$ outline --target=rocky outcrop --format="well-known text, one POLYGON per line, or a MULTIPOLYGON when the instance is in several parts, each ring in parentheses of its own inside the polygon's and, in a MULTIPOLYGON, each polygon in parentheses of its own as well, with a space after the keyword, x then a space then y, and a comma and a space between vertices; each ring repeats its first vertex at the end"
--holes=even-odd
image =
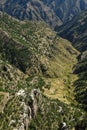
POLYGON ((40 89, 34 89, 30 92, 32 93, 28 96, 30 96, 30 101, 28 101, 28 105, 31 106, 29 108, 31 109, 30 113, 32 114, 30 115, 33 119, 37 114, 38 108, 40 106, 41 102, 41 94, 40 89))
MULTIPOLYGON (((23 114, 20 115, 20 118, 18 122, 19 122, 18 128, 16 129, 21 130, 28 130, 29 125, 30 121, 36 117, 37 115, 37 113, 41 105, 42 101, 42 97, 40 89, 32 89, 30 93, 31 94, 25 94, 25 90, 19 90, 19 92, 17 92, 16 96, 20 96, 18 97, 22 96, 25 100, 24 102, 24 99, 21 103, 22 107, 23 105, 24 111, 23 109, 23 114)), ((10 123, 10 126, 13 122, 14 123, 13 119, 10 123)))

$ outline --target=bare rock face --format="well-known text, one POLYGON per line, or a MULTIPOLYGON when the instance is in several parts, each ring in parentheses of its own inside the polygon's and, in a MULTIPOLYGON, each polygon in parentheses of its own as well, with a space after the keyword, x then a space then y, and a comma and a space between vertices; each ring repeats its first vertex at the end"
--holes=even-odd
MULTIPOLYGON (((40 89, 32 89, 29 95, 28 93, 25 97, 24 95, 25 91, 23 90, 19 90, 19 92, 15 95, 17 96, 21 96, 25 98, 27 98, 25 99, 25 103, 24 101, 22 102, 21 103, 22 107, 23 105, 24 111, 23 109, 23 114, 20 115, 19 123, 18 128, 18 130, 28 130, 28 128, 30 121, 36 117, 37 115, 38 110, 41 104, 42 98, 40 89), (23 95, 22 93, 23 91, 23 95), (26 100, 27 99, 27 102, 26 100)), ((10 124, 11 124, 14 122, 12 121, 10 124)))
POLYGON ((28 130, 29 123, 31 119, 35 118, 37 115, 37 113, 41 103, 41 100, 42 98, 40 89, 35 89, 31 90, 31 92, 29 96, 29 99, 26 106, 26 103, 24 109, 25 109, 25 113, 27 113, 26 117, 25 115, 25 120, 24 121, 26 130, 28 130))
POLYGON ((40 89, 33 89, 31 92, 30 96, 29 94, 30 98, 31 101, 28 101, 29 108, 30 112, 30 117, 34 118, 37 114, 38 108, 40 106, 41 102, 41 94, 40 89), (30 111, 30 109, 31 109, 31 110, 30 111))

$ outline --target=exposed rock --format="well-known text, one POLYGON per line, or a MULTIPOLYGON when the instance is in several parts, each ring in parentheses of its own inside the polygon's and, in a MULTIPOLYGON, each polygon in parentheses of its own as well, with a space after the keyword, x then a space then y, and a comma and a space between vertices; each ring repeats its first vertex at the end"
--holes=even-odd
POLYGON ((16 121, 15 120, 11 120, 9 124, 9 126, 10 126, 16 123, 16 121))
POLYGON ((31 102, 28 102, 30 106, 29 110, 31 108, 32 113, 32 117, 35 117, 37 114, 38 109, 39 105, 41 102, 41 94, 40 89, 33 89, 31 92, 30 96, 31 100, 31 102))
POLYGON ((61 106, 59 106, 59 110, 57 110, 61 113, 63 113, 63 110, 61 106))
POLYGON ((25 97, 26 96, 25 91, 26 90, 20 89, 16 94, 16 95, 25 97))
MULTIPOLYGON (((23 114, 20 115, 20 118, 18 122, 19 122, 18 129, 19 130, 28 130, 28 127, 31 120, 36 117, 37 113, 41 103, 41 93, 40 89, 32 89, 29 95, 28 93, 27 96, 28 99, 27 100, 29 101, 25 102, 21 102, 21 106, 22 104, 24 111, 23 109, 23 114)), ((22 97, 26 98, 24 91, 25 90, 20 89, 22 90, 18 90, 20 91, 16 94, 19 96, 24 96, 22 97)), ((10 125, 12 124, 11 122, 10 125)))
POLYGON ((66 128, 66 122, 61 123, 63 124, 62 128, 66 128))

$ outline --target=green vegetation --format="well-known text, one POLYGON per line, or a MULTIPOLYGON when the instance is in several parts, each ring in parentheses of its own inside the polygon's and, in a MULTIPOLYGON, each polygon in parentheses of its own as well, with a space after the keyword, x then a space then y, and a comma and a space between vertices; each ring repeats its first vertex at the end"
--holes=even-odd
POLYGON ((87 95, 87 64, 86 53, 84 59, 81 59, 82 56, 83 58, 84 53, 81 53, 83 54, 79 57, 79 61, 77 65, 76 65, 74 69, 74 73, 78 74, 78 78, 79 76, 78 80, 76 80, 74 84, 75 84, 75 89, 74 92, 75 90, 75 95, 77 100, 80 104, 81 108, 84 108, 87 112, 87 97, 86 99, 87 95))
POLYGON ((75 87, 74 91, 76 99, 79 103, 79 106, 85 110, 87 111, 87 10, 84 11, 77 16, 71 21, 70 21, 67 23, 66 23, 62 26, 57 29, 59 30, 57 30, 59 35, 71 41, 73 45, 76 48, 80 51, 81 51, 81 53, 78 57, 78 62, 73 68, 73 73, 76 74, 77 74, 78 78, 74 83, 74 87, 75 87))
POLYGON ((71 130, 76 127, 80 122, 80 124, 84 122, 85 127, 86 125, 86 120, 85 118, 86 112, 82 109, 77 108, 78 104, 74 98, 73 87, 74 87, 73 82, 78 78, 72 74, 72 68, 77 62, 77 57, 79 52, 73 48, 70 42, 57 36, 56 32, 52 31, 47 25, 42 22, 37 23, 26 21, 19 21, 9 16, 4 13, 0 13, 0 92, 4 94, 4 98, 1 97, 0 99, 3 103, 2 108, 0 115, 0 130, 11 130, 14 128, 27 127, 31 130, 36 130, 34 129, 43 130, 62 130, 63 124, 64 122, 67 128, 71 130))

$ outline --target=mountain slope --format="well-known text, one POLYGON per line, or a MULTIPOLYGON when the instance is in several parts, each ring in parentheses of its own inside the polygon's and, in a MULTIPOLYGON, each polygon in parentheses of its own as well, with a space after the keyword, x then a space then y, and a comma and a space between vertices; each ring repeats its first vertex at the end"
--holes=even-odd
POLYGON ((68 65, 66 64, 70 61, 68 60, 74 61, 74 58, 78 53, 71 45, 69 42, 56 36, 58 35, 53 31, 45 24, 40 22, 36 24, 37 23, 27 21, 21 22, 16 20, 9 17, 5 14, 3 16, 3 14, 1 15, 0 24, 1 22, 0 27, 1 27, 0 34, 1 35, 0 40, 2 41, 0 45, 0 50, 2 54, 4 52, 3 56, 12 64, 13 64, 25 73, 32 74, 44 73, 44 75, 54 77, 60 75, 62 71, 64 74, 65 69, 68 65), (60 72, 57 73, 57 68, 60 68, 60 72), (9 44, 6 43, 10 42, 9 43, 9 44), (4 40, 7 39, 9 40, 4 40), (73 55, 72 57, 70 56, 73 55), (50 73, 51 71, 51 75, 50 73))
MULTIPOLYGON (((28 21, 19 21, 5 14, 0 13, 0 118, 0 130, 25 129, 36 129, 40 130, 49 129, 61 130, 64 125, 71 130, 74 128, 79 126, 79 127, 83 128, 83 121, 87 122, 86 121, 84 112, 78 108, 75 107, 75 100, 72 102, 68 100, 65 96, 60 99, 58 94, 54 100, 55 93, 51 93, 51 98, 48 98, 44 95, 50 96, 46 92, 51 90, 52 85, 54 82, 54 87, 56 92, 61 89, 63 94, 66 94, 66 91, 63 91, 69 87, 69 92, 67 95, 70 99, 70 95, 71 86, 69 83, 69 76, 71 76, 72 68, 73 65, 76 64, 76 58, 79 54, 77 50, 74 49, 70 42, 57 36, 56 32, 52 31, 45 23, 41 22, 36 23, 28 21), (61 84, 64 85, 62 90, 61 88, 61 84), (57 82, 60 84, 55 84, 57 82)), ((86 122, 85 127, 86 129, 86 122)))
POLYGON ((79 15, 75 17, 74 18, 74 19, 67 23, 55 30, 58 31, 58 34, 63 37, 71 41, 76 48, 80 51, 85 51, 87 48, 87 9, 86 11, 82 11, 84 12, 79 15))
POLYGON ((59 35, 63 37, 68 39, 68 40, 72 41, 73 46, 75 46, 79 51, 80 49, 81 53, 78 57, 78 62, 73 69, 74 74, 77 74, 79 78, 75 81, 74 86, 75 86, 75 90, 74 90, 77 101, 80 103, 81 107, 85 109, 87 112, 87 77, 86 79, 87 73, 87 10, 85 11, 78 16, 76 17, 71 21, 67 23, 62 26, 57 30, 59 35))
POLYGON ((9 1, 10 0, 5 0, 2 2, 1 0, 0 5, 0 10, 3 11, 4 11, 13 16, 16 18, 23 20, 23 19, 27 19, 36 21, 40 20, 40 21, 44 20, 46 22, 52 27, 54 27, 58 25, 58 26, 65 22, 66 21, 71 19, 76 15, 83 10, 87 9, 87 1, 85 0, 41 0, 43 1, 39 0, 29 0, 31 1, 25 0, 24 1, 18 0, 20 1, 15 0, 9 1))
POLYGON ((43 20, 47 23, 53 27, 56 25, 60 25, 62 22, 56 15, 52 9, 48 6, 47 6, 42 2, 44 1, 36 0, 27 1, 29 0, 25 1, 27 0, 23 1, 19 0, 20 1, 15 0, 17 1, 10 1, 8 0, 4 2, 4 4, 1 3, 0 9, 1 9, 2 11, 4 6, 4 11, 18 19, 22 20, 26 19, 36 21, 43 21, 43 20))
MULTIPOLYGON (((64 84, 65 80, 67 85, 67 79, 68 81, 67 75, 72 71, 72 67, 76 62, 76 58, 79 53, 72 47, 71 43, 66 40, 59 37, 58 37, 56 33, 49 28, 46 24, 38 22, 37 24, 33 22, 25 21, 22 22, 14 19, 14 18, 9 17, 5 14, 1 14, 1 18, 0 23, 1 21, 0 39, 1 43, 0 46, 0 50, 1 54, 3 57, 5 59, 11 64, 18 68, 19 69, 24 73, 30 76, 32 76, 39 75, 43 77, 47 80, 47 85, 50 81, 50 85, 51 83, 53 84, 54 82, 54 92, 57 88, 57 93, 59 93, 59 88, 55 82, 59 82, 59 85, 63 84, 63 89, 60 90, 64 92, 64 93, 66 96, 66 88, 68 92, 68 88, 64 85, 65 83, 64 84), (52 78, 54 78, 53 82, 52 79, 52 78)), ((60 96, 60 100, 64 101, 66 98, 66 102, 69 102, 65 96, 61 98, 60 96)), ((48 90, 46 90, 46 95, 50 96, 47 93, 48 90)), ((54 96, 57 98, 55 95, 54 93, 54 96)), ((52 97, 53 94, 51 94, 52 97)))
POLYGON ((74 84, 75 86, 75 91, 74 89, 76 99, 80 104, 81 107, 87 111, 87 51, 83 52, 79 57, 78 65, 77 63, 74 68, 74 69, 73 73, 74 71, 74 74, 78 74, 78 78, 79 76, 78 80, 76 80, 74 84))
POLYGON ((73 16, 77 15, 77 14, 83 10, 87 9, 87 1, 85 0, 43 0, 44 2, 44 4, 45 2, 47 6, 51 6, 49 7, 54 10, 55 14, 64 22, 73 18, 73 16))

